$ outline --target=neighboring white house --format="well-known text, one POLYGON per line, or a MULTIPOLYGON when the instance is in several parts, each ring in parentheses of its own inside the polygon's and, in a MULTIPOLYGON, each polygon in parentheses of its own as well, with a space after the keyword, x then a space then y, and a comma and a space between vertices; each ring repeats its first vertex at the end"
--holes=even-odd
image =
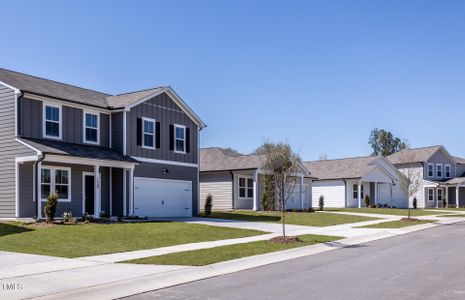
POLYGON ((324 203, 325 207, 364 207, 365 203, 364 199, 365 195, 369 195, 371 204, 402 208, 407 207, 407 192, 403 190, 401 182, 407 180, 387 159, 381 156, 370 156, 366 157, 361 157, 327 160, 313 161, 304 163, 305 166, 315 178, 312 183, 312 206, 317 207, 320 196, 324 196, 324 203))
MULTIPOLYGON (((211 194, 213 198, 213 210, 226 210, 240 209, 261 210, 261 198, 264 191, 264 173, 262 167, 265 160, 264 155, 238 155, 226 149, 214 147, 212 148, 201 149, 200 154, 200 208, 203 209, 207 195, 211 194)), ((286 209, 299 209, 308 208, 310 204, 310 197, 312 180, 308 171, 302 166, 300 172, 296 174, 299 178, 299 186, 294 189, 294 192, 287 201, 286 209)))
POLYGON ((418 207, 442 207, 443 198, 446 200, 448 206, 465 206, 465 159, 452 156, 442 145, 403 150, 387 157, 400 171, 406 173, 408 169, 419 173, 420 186, 416 194, 409 199, 411 204, 416 197, 418 207))

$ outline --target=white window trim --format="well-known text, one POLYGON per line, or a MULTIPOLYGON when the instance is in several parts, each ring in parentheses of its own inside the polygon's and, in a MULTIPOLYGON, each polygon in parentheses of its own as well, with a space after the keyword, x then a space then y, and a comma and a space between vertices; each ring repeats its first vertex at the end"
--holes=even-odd
POLYGON ((238 176, 237 187, 238 185, 238 198, 241 199, 253 199, 253 197, 248 197, 248 190, 251 189, 252 189, 255 194, 255 191, 253 187, 253 185, 250 189, 248 186, 248 180, 251 179, 253 180, 253 177, 251 176, 246 176, 240 175, 242 176, 238 176), (245 184, 246 184, 244 188, 245 188, 245 197, 241 197, 239 192, 241 187, 240 184, 240 180, 241 178, 245 179, 245 184))
POLYGON ((435 201, 434 199, 435 197, 434 188, 428 188, 427 191, 427 198, 429 202, 433 202, 435 201), (432 200, 430 200, 429 195, 430 191, 432 191, 432 200))
POLYGON ((186 135, 187 129, 186 131, 186 126, 177 124, 174 124, 174 144, 174 151, 175 153, 186 154, 186 135), (177 139, 176 136, 176 129, 178 128, 182 128, 184 131, 184 140, 183 138, 184 144, 184 150, 182 151, 178 151, 176 148, 176 141, 182 139, 177 139))
POLYGON ((42 136, 45 138, 59 140, 63 139, 62 138, 62 122, 63 124, 62 115, 62 105, 53 103, 45 102, 44 101, 42 107, 43 105, 42 126, 42 136), (46 134, 46 121, 47 123, 46 116, 46 108, 47 106, 55 108, 58 108, 59 112, 59 136, 50 136, 46 134))
MULTIPOLYGON (((152 150, 156 149, 156 121, 155 119, 143 117, 142 120, 142 128, 141 132, 142 136, 141 138, 142 144, 142 148, 146 149, 150 149, 152 150), (147 146, 145 146, 145 134, 146 134, 144 130, 145 127, 144 124, 145 121, 154 123, 153 124, 153 147, 147 146)), ((147 134, 149 134, 148 132, 147 134)))
MULTIPOLYGON (((358 184, 353 184, 352 189, 353 187, 352 194, 353 199, 358 199, 358 184), (357 197, 354 197, 355 193, 357 193, 357 197), (356 187, 356 189, 353 188, 356 187)), ((365 195, 364 194, 364 186, 362 183, 360 186, 361 196, 362 199, 365 195)))
MULTIPOLYGON (((51 166, 46 165, 41 167, 39 174, 39 176, 41 176, 41 172, 43 169, 47 169, 51 170, 50 178, 51 176, 50 189, 51 191, 55 191, 55 185, 56 187, 55 179, 56 181, 55 174, 56 170, 63 170, 68 171, 68 198, 66 199, 58 199, 58 202, 71 202, 72 181, 71 172, 71 167, 51 166)), ((41 177, 39 179, 40 185, 39 192, 41 196, 42 190, 42 184, 41 177)), ((48 200, 46 199, 41 197, 41 202, 45 202, 48 200)))
POLYGON ((428 163, 427 166, 427 177, 429 178, 433 178, 435 174, 435 169, 434 164, 430 163, 428 163), (429 169, 430 165, 432 168, 432 175, 429 174, 429 169))
POLYGON ((445 164, 444 167, 444 171, 443 169, 444 174, 444 178, 451 178, 452 176, 452 172, 451 174, 452 169, 450 164, 445 164), (447 175, 446 168, 450 169, 449 170, 449 175, 447 175))
POLYGON ((444 172, 443 165, 441 164, 436 164, 436 174, 435 174, 437 178, 443 178, 444 176, 444 172), (438 175, 439 169, 440 166, 441 176, 438 175))
MULTIPOLYGON (((100 114, 97 112, 86 110, 84 110, 83 113, 83 142, 87 144, 100 145, 100 114), (97 141, 88 141, 86 138, 86 127, 87 129, 86 122, 86 114, 89 114, 97 116, 97 141)), ((94 129, 96 128, 89 127, 89 128, 94 129)))
POLYGON ((444 196, 443 194, 443 190, 442 188, 438 188, 437 191, 437 199, 438 201, 442 201, 444 196), (441 200, 440 198, 441 196, 441 200))

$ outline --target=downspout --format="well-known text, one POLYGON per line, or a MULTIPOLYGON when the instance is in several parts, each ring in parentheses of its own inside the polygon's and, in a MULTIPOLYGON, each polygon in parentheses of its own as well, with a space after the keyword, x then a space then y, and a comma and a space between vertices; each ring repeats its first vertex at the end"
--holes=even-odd
POLYGON ((41 176, 41 174, 39 174, 38 165, 40 163, 45 159, 45 155, 41 154, 39 154, 37 159, 34 163, 33 169, 36 176, 34 177, 33 188, 35 194, 34 196, 36 201, 35 212, 36 214, 34 218, 37 222, 38 218, 37 212, 39 211, 40 200, 41 202, 40 195, 40 191, 38 183, 39 176, 41 176))
POLYGON ((234 211, 235 207, 235 189, 234 178, 234 174, 231 170, 230 172, 232 181, 232 208, 234 211))
POLYGON ((344 195, 345 201, 345 207, 349 207, 347 205, 347 199, 348 201, 347 196, 347 183, 346 179, 343 179, 343 180, 345 187, 345 191, 344 195))

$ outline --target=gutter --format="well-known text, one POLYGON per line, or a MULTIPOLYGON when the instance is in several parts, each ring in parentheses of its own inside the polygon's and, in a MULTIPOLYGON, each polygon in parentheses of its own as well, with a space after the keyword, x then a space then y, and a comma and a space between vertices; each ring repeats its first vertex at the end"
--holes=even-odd
POLYGON ((228 172, 231 174, 232 184, 232 208, 234 211, 235 207, 235 192, 234 177, 234 173, 231 171, 228 172))

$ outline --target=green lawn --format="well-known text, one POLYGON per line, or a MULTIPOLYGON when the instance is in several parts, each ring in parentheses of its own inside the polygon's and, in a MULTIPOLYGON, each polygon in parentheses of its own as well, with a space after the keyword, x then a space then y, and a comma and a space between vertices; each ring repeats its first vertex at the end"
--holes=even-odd
MULTIPOLYGON (((378 208, 328 208, 324 210, 330 211, 347 212, 361 213, 382 214, 391 215, 408 216, 408 210, 406 209, 379 208, 378 208)), ((426 211, 422 209, 412 209, 410 210, 411 216, 417 216, 436 215, 440 213, 441 212, 434 212, 426 211)))
POLYGON ((269 241, 260 241, 242 244, 238 244, 198 250, 188 251, 164 255, 145 258, 127 261, 125 263, 147 264, 170 265, 177 265, 200 266, 211 264, 219 262, 267 253, 279 251, 321 243, 333 241, 340 239, 342 237, 314 235, 303 235, 298 237, 303 241, 302 243, 288 244, 280 244, 269 241))
POLYGON ((410 221, 404 221, 398 220, 400 221, 393 221, 385 222, 377 224, 364 226, 358 227, 361 228, 399 228, 428 223, 432 223, 433 221, 426 220, 410 221))
POLYGON ((65 257, 79 257, 155 248, 197 242, 237 238, 259 235, 265 233, 260 231, 239 229, 173 222, 155 222, 153 223, 128 223, 106 224, 58 225, 47 227, 41 227, 16 223, 0 223, 0 250, 65 257))
MULTIPOLYGON (((375 220, 375 218, 356 216, 337 214, 331 214, 316 212, 312 213, 302 212, 287 212, 285 218, 286 224, 313 226, 328 226, 340 224, 360 222, 364 221, 375 220)), ((243 211, 236 211, 232 212, 213 212, 211 218, 216 218, 247 221, 272 222, 281 222, 281 212, 243 211)))

